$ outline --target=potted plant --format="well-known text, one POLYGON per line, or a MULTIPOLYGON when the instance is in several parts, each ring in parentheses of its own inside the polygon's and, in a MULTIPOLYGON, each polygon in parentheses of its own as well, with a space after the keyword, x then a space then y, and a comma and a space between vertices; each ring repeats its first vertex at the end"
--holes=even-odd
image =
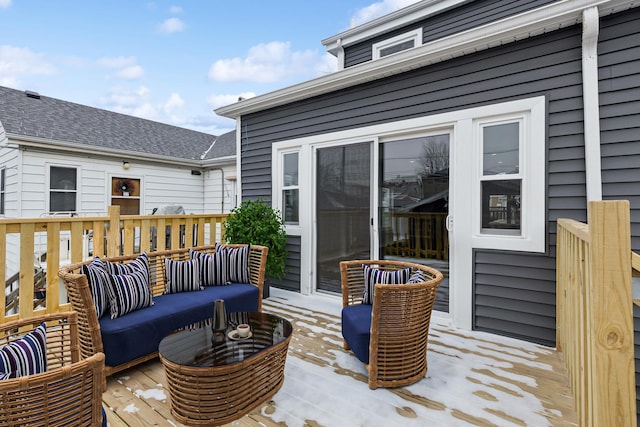
MULTIPOLYGON (((267 246, 269 250, 267 258, 265 275, 270 278, 281 279, 285 277, 286 259, 287 255, 286 248, 286 233, 283 220, 279 210, 273 208, 261 198, 257 200, 246 200, 237 207, 231 210, 230 214, 224 222, 226 242, 231 243, 246 243, 267 246)), ((263 296, 267 297, 269 293, 268 285, 265 280, 263 296)))

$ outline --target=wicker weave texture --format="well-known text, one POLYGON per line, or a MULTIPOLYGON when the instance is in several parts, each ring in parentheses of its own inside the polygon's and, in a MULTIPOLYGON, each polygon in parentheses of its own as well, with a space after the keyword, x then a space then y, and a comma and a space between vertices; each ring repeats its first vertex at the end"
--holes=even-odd
POLYGON ((0 325, 0 346, 17 339, 43 322, 47 322, 47 372, 13 379, 0 381, 0 427, 31 426, 100 426, 102 422, 102 411, 101 402, 103 387, 104 354, 98 353, 87 359, 79 360, 77 313, 67 312, 22 319, 0 325))
MULTIPOLYGON (((82 266, 91 262, 91 259, 86 261, 65 266, 58 271, 58 276, 64 283, 72 309, 78 313, 78 319, 81 356, 85 358, 104 350, 98 317, 93 302, 87 278, 81 271, 82 266)), ((164 259, 185 260, 189 259, 189 247, 171 250, 148 252, 150 271, 150 287, 154 296, 162 295, 165 291, 166 285, 164 274, 164 259)), ((265 246, 251 245, 249 252, 249 263, 251 284, 259 288, 258 311, 261 311, 262 296, 268 250, 265 246)), ((118 366, 105 366, 105 375, 107 376, 157 357, 157 351, 150 354, 118 366)), ((106 261, 126 263, 137 258, 139 254, 106 258, 106 261)), ((208 245, 190 248, 197 251, 208 253, 215 252, 215 245, 208 245)), ((228 247, 239 247, 244 246, 239 244, 229 244, 228 247)))
POLYGON ((355 260, 340 262, 342 287, 343 307, 362 303, 365 284, 362 266, 366 265, 388 271, 393 271, 410 267, 412 274, 419 270, 423 272, 428 281, 412 284, 401 284, 397 285, 375 284, 370 337, 368 370, 369 376, 369 387, 373 389, 380 387, 399 387, 414 383, 424 377, 427 371, 427 346, 431 315, 438 288, 443 278, 442 272, 427 266, 409 262, 385 260, 355 260))
POLYGON ((288 347, 291 335, 284 340, 242 361, 233 364, 210 367, 193 367, 176 364, 160 356, 165 369, 171 400, 171 411, 176 420, 187 425, 205 426, 225 424, 242 417, 275 394, 282 386, 284 379, 284 370, 288 347))

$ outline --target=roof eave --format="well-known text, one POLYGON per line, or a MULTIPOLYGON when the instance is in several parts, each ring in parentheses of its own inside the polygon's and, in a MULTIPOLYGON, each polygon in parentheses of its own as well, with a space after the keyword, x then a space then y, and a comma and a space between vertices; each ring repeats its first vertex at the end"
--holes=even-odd
POLYGON ((94 146, 90 146, 73 142, 54 140, 46 138, 7 133, 8 140, 13 144, 20 146, 35 148, 46 150, 56 149, 56 150, 70 153, 100 155, 116 158, 126 158, 128 161, 132 159, 159 163, 170 164, 179 166, 200 167, 203 163, 199 160, 193 160, 153 154, 147 154, 129 150, 115 149, 94 146))
POLYGON ((234 119, 241 116, 309 98, 404 72, 486 49, 520 40, 581 22, 583 10, 593 7, 598 7, 601 16, 639 6, 638 0, 564 0, 443 38, 387 57, 348 68, 298 84, 216 109, 215 114, 234 119))

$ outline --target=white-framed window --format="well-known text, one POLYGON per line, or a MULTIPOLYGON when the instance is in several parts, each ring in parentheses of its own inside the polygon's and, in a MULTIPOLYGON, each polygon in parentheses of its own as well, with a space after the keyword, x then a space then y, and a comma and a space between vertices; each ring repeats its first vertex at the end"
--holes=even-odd
POLYGON ((545 140, 544 133, 545 125, 544 102, 532 102, 531 108, 512 112, 507 110, 508 103, 495 105, 495 114, 488 117, 475 117, 473 121, 473 157, 471 169, 475 170, 471 198, 473 233, 473 247, 480 248, 544 252, 546 236, 545 201, 545 140))
POLYGON ((49 212, 77 212, 77 168, 73 167, 50 166, 49 171, 49 212))
POLYGON ((5 204, 6 182, 6 168, 1 168, 0 171, 0 215, 4 215, 5 213, 5 204))
POLYGON ((521 145, 524 139, 522 132, 523 126, 523 117, 503 121, 479 122, 479 129, 480 149, 482 153, 479 181, 480 185, 480 234, 499 234, 520 236, 522 232, 521 223, 521 202, 523 177, 520 168, 522 150, 521 145))
POLYGON ((418 29, 373 44, 373 58, 374 60, 388 56, 392 54, 413 48, 422 45, 422 28, 418 28, 418 29))
POLYGON ((282 157, 281 190, 281 211, 285 224, 299 224, 299 216, 300 212, 299 205, 299 152, 283 152, 282 157))

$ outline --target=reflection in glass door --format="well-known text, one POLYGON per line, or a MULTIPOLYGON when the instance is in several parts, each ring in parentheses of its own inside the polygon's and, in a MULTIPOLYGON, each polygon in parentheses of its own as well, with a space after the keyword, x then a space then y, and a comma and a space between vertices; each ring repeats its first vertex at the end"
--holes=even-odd
POLYGON ((444 274, 444 279, 439 288, 434 309, 445 312, 449 312, 449 240, 446 224, 449 207, 449 152, 450 134, 443 134, 384 142, 380 144, 379 224, 380 234, 380 259, 396 259, 424 264, 436 268, 444 274))
POLYGON ((316 286, 318 290, 341 293, 339 262, 343 260, 370 258, 370 228, 371 224, 370 199, 370 142, 349 145, 317 149, 316 200, 316 218, 317 222, 316 237, 316 275, 317 279, 316 286))

